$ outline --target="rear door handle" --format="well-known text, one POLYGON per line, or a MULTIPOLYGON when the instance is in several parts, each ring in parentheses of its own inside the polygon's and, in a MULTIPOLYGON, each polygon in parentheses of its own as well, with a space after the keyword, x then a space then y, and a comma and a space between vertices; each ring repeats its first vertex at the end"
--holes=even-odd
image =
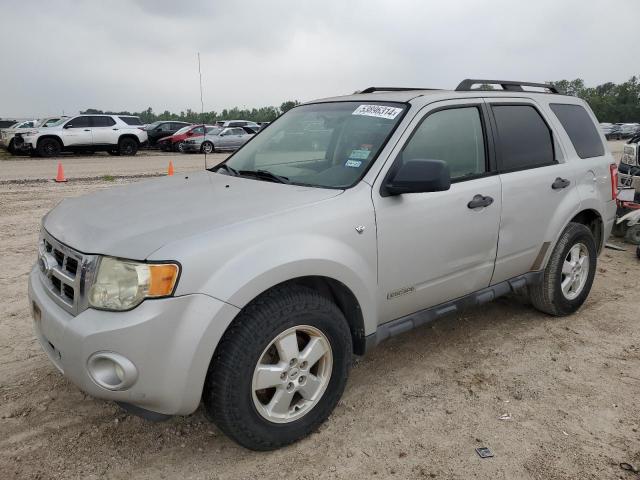
POLYGON ((559 177, 558 176, 552 184, 552 189, 556 190, 563 189, 569 186, 570 185, 570 181, 566 179, 559 177))
POLYGON ((113 128, 112 130, 116 130, 116 131, 120 129, 116 128, 113 128))
POLYGON ((467 205, 469 209, 474 209, 478 208, 487 207, 493 203, 494 199, 489 196, 485 196, 478 194, 473 197, 473 198, 467 205))

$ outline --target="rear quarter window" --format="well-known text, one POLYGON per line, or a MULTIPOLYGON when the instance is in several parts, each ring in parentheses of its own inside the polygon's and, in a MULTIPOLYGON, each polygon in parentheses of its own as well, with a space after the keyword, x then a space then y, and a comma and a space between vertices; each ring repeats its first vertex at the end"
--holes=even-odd
POLYGON ((604 147, 597 130, 593 122, 585 109, 581 105, 565 104, 550 104, 550 107, 559 120, 570 139, 578 155, 581 159, 596 157, 604 155, 604 147))
POLYGON ((136 126, 142 125, 141 121, 138 117, 134 117, 122 116, 118 118, 127 124, 127 125, 136 126))

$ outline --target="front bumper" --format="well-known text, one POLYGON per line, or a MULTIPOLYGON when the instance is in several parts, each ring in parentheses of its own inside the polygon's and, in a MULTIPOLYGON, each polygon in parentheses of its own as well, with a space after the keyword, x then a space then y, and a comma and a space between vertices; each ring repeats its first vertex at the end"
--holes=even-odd
POLYGON ((29 278, 29 297, 32 307, 40 310, 40 320, 33 319, 35 334, 50 359, 59 370, 83 391, 94 397, 132 405, 148 411, 169 415, 193 413, 199 405, 205 378, 213 352, 227 327, 238 312, 237 308, 206 295, 199 294, 145 301, 133 310, 126 312, 111 312, 88 309, 74 317, 57 305, 42 285, 39 268, 34 267, 29 278), (138 373, 136 381, 125 390, 113 391, 98 385, 90 376, 88 361, 95 352, 111 352, 124 356, 134 364, 138 373))

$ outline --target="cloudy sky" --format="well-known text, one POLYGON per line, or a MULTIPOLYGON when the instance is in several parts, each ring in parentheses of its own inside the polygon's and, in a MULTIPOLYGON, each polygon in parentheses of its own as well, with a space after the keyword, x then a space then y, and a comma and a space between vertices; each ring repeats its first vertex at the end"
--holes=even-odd
POLYGON ((73 112, 87 108, 140 111, 150 106, 156 111, 200 110, 196 52, 201 52, 205 110, 220 110, 224 107, 278 105, 286 99, 304 100, 353 92, 370 85, 454 88, 465 77, 496 78, 538 81, 582 77, 588 85, 623 81, 640 72, 638 52, 640 0, 538 0, 534 1, 494 0, 237 0, 108 0, 73 0, 1 1, 0 40, 2 47, 0 78, 0 117, 15 116, 24 117, 73 112))

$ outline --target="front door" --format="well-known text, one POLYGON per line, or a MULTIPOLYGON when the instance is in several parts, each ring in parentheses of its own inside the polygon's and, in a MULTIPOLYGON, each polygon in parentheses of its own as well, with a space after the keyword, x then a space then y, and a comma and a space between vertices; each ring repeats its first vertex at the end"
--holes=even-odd
POLYGON ((88 116, 79 116, 70 120, 64 125, 62 133, 64 145, 67 146, 89 146, 93 143, 90 120, 88 116))
POLYGON ((481 100, 459 100, 433 103, 412 121, 393 154, 396 158, 395 162, 404 162, 414 159, 436 159, 448 162, 453 183, 448 191, 381 197, 380 189, 385 173, 381 174, 373 190, 378 240, 378 270, 380 321, 385 322, 479 290, 489 285, 495 262, 501 206, 501 187, 499 177, 491 172, 487 134, 485 108, 481 100), (472 201, 478 196, 489 198, 492 202, 486 207, 476 207, 472 201))

